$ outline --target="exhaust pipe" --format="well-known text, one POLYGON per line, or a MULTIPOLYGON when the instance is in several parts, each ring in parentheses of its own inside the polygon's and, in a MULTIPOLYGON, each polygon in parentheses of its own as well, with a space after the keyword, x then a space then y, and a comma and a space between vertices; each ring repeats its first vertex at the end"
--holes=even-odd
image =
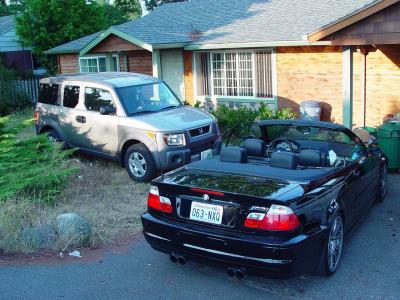
POLYGON ((184 265, 186 263, 186 259, 185 256, 181 255, 178 255, 178 263, 182 265, 184 265))
POLYGON ((238 268, 237 270, 236 268, 235 274, 236 278, 240 280, 244 278, 246 274, 246 272, 245 268, 238 268))
POLYGON ((174 263, 177 263, 178 261, 178 257, 175 252, 172 252, 170 255, 170 261, 174 263))

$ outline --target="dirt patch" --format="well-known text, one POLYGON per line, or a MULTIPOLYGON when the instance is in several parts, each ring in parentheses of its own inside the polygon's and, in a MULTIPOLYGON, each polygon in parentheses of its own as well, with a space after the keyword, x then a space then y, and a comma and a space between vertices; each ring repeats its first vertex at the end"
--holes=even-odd
POLYGON ((146 210, 148 184, 136 183, 129 177, 125 169, 115 162, 78 155, 73 158, 73 164, 78 167, 79 171, 71 178, 71 181, 61 194, 57 207, 59 213, 75 212, 88 220, 92 224, 94 233, 98 241, 107 242, 134 234, 141 229, 140 215, 146 210))

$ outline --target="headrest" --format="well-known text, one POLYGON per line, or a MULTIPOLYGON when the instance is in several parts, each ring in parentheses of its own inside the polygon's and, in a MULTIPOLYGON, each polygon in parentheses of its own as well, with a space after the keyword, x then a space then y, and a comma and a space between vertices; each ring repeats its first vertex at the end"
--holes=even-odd
POLYGON ((248 157, 249 156, 264 157, 265 153, 265 142, 259 139, 247 139, 243 141, 243 147, 246 149, 248 157))
POLYGON ((236 147, 230 146, 232 147, 227 147, 223 149, 222 150, 220 158, 222 162, 247 163, 247 153, 245 149, 240 147, 236 147))
POLYGON ((327 158, 326 154, 318 150, 309 149, 305 149, 300 151, 299 156, 299 163, 301 166, 320 167, 325 167, 327 164, 327 158))
POLYGON ((283 152, 276 152, 272 153, 270 162, 270 166, 273 167, 289 169, 296 169, 298 164, 298 157, 295 153, 282 151, 283 152))

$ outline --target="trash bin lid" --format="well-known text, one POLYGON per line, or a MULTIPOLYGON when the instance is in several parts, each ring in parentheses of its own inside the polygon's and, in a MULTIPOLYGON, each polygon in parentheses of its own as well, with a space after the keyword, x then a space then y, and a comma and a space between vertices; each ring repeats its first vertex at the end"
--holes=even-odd
POLYGON ((302 102, 301 101, 300 106, 307 107, 321 107, 321 103, 319 101, 313 100, 306 100, 302 102))
POLYGON ((387 137, 400 138, 400 122, 389 122, 382 124, 378 129, 378 136, 381 137, 387 137))

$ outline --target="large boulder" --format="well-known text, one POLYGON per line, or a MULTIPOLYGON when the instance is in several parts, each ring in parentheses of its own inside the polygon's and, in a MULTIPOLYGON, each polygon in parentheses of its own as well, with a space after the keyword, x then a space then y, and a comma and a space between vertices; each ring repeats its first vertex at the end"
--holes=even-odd
POLYGON ((62 214, 57 217, 57 223, 59 239, 66 243, 70 246, 83 246, 87 245, 90 240, 92 231, 89 223, 84 219, 78 215, 74 213, 65 213, 67 214, 62 214))
POLYGON ((20 241, 31 249, 39 249, 46 248, 52 245, 56 241, 57 237, 56 233, 52 226, 47 224, 38 227, 32 228, 26 228, 21 231, 20 236, 20 241))

